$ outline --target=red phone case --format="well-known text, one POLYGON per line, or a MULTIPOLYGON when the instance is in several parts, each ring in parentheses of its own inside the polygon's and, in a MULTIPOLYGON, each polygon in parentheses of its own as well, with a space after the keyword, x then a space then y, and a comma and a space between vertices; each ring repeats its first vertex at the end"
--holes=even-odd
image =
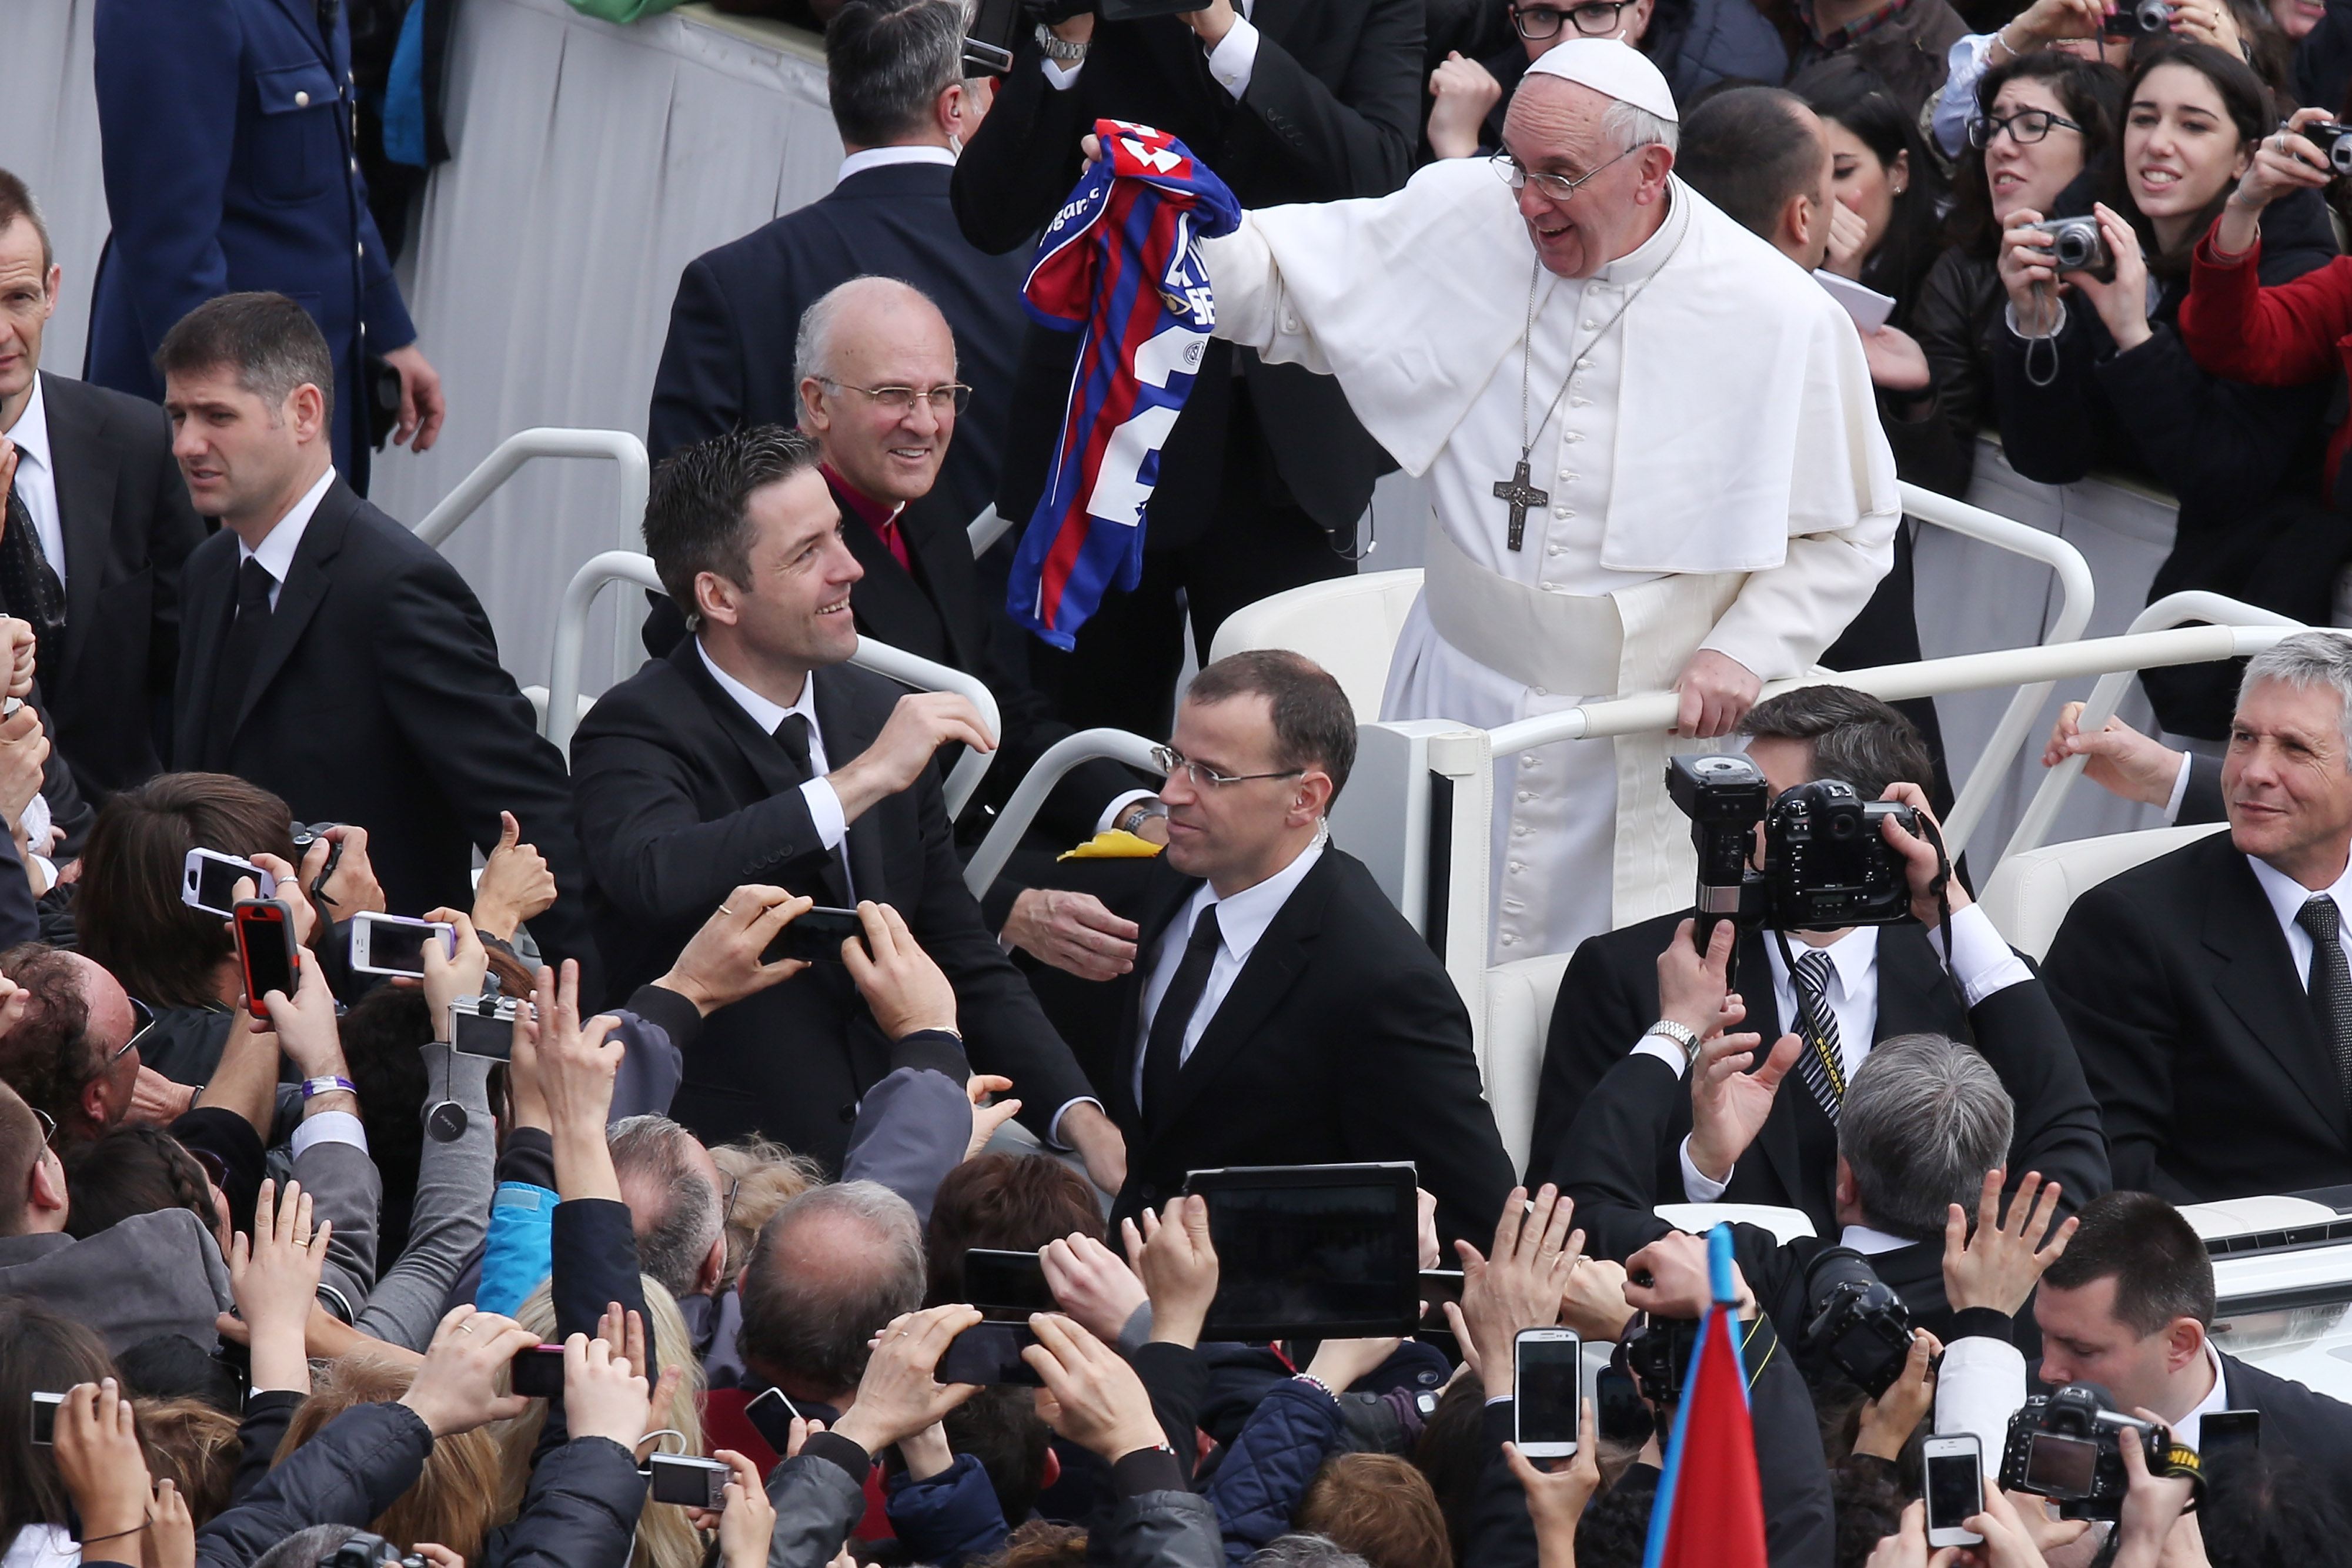
POLYGON ((241 975, 246 986, 248 1012, 257 1022, 268 1024, 270 1020, 264 998, 268 988, 257 988, 251 959, 251 946, 256 938, 248 933, 257 926, 271 934, 260 939, 276 943, 283 950, 289 971, 299 983, 301 960, 298 946, 293 939, 290 912, 283 903, 274 900, 252 900, 236 904, 234 918, 241 975))

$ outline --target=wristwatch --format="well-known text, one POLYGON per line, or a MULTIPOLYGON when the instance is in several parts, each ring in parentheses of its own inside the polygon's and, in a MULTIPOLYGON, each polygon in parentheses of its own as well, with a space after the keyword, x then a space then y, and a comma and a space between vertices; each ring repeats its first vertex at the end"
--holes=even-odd
POLYGON ((1681 1049, 1687 1062, 1695 1058, 1699 1043, 1699 1036, 1686 1026, 1671 1019, 1661 1019, 1650 1026, 1644 1032, 1644 1037, 1657 1036, 1670 1040, 1681 1049))
POLYGON ((1135 803, 1122 814, 1115 825, 1118 831, 1134 834, 1142 822, 1150 817, 1164 814, 1155 800, 1142 800, 1135 803))
POLYGON ((1087 42, 1065 40, 1054 33, 1046 25, 1040 23, 1035 26, 1035 37, 1041 50, 1046 57, 1066 66, 1082 61, 1086 57, 1089 47, 1087 42))

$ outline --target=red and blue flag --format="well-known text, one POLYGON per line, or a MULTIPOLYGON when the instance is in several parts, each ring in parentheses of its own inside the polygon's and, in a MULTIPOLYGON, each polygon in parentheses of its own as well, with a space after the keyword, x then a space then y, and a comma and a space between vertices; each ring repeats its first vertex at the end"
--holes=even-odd
POLYGON ((1701 1322, 1699 1338, 1674 1424, 1654 1505, 1643 1562, 1644 1568, 1768 1568, 1762 1506, 1747 1381, 1733 1315, 1732 1229, 1719 1223, 1708 1237, 1711 1306, 1701 1322))
POLYGON ((1189 394, 1215 320, 1213 294, 1196 242, 1234 231, 1242 213, 1230 190, 1176 139, 1149 127, 1103 119, 1094 127, 1106 156, 1093 163, 1045 231, 1024 291, 1030 316, 1049 329, 1082 334, 1062 425, 1046 486, 1024 533, 1010 581, 1008 609, 1015 620, 1066 651, 1109 588, 1133 589, 1141 572, 1146 507, 1156 486, 1162 445, 1189 394))

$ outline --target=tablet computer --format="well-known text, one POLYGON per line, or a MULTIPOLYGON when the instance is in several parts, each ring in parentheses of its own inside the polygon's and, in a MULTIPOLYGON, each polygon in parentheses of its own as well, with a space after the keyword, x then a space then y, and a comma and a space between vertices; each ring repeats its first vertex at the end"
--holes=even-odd
POLYGON ((1202 1337, 1224 1341, 1371 1337, 1411 1334, 1417 1321, 1420 1278, 1415 1166, 1410 1162, 1286 1166, 1226 1167, 1189 1172, 1185 1191, 1206 1199, 1211 1238, 1219 1260, 1219 1287, 1202 1337))

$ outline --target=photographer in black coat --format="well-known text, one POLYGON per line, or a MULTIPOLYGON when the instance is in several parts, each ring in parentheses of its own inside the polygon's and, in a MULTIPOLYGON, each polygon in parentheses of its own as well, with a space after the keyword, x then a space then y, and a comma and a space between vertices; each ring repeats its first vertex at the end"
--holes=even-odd
MULTIPOLYGON (((1001 253, 1028 245, 1074 188, 1085 166, 1079 144, 1100 117, 1146 123, 1175 135, 1250 208, 1388 194, 1404 183, 1419 140, 1423 22, 1417 0, 1218 0, 1199 12, 1108 21, 1088 11, 1022 34, 990 113, 957 162, 950 194, 963 235, 984 252, 1001 253)), ((1161 447, 1160 478, 1149 507, 1143 579, 1131 593, 1110 592, 1068 656, 1048 657, 1063 717, 1076 727, 1109 725, 1153 737, 1167 735, 1184 652, 1184 595, 1195 646, 1205 652, 1229 612, 1276 591, 1352 572, 1353 533, 1379 474, 1394 465, 1352 415, 1336 382, 1215 340, 1207 345, 1190 399, 1161 447)), ((1077 340, 1032 325, 1024 344, 1005 437, 999 513, 1024 525, 1037 504, 1064 413, 1077 340)))

